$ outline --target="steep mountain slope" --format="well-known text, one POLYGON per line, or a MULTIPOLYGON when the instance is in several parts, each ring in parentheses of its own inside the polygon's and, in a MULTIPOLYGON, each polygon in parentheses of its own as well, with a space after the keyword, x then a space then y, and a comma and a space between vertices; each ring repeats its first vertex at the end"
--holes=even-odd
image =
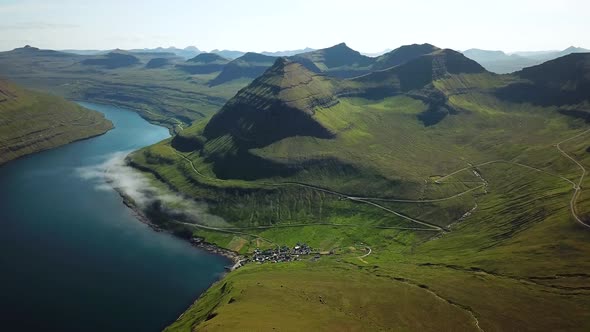
POLYGON ((0 165, 9 161, 25 155, 63 145, 73 141, 101 134, 112 128, 112 124, 99 113, 89 110, 60 98, 36 92, 25 90, 0 78, 0 165))
POLYGON ((369 72, 370 68, 374 61, 374 59, 363 55, 356 51, 348 47, 344 42, 331 47, 296 55, 290 59, 302 63, 310 70, 317 72, 321 72, 331 76, 343 78, 357 76, 369 72))
POLYGON ((405 45, 398 48, 392 51, 386 53, 376 58, 375 62, 372 67, 373 70, 380 70, 385 69, 399 65, 407 62, 420 56, 434 52, 440 49, 430 44, 413 44, 411 45, 405 45))
POLYGON ((277 58, 273 56, 269 56, 252 52, 248 52, 242 56, 234 60, 233 60, 223 67, 221 73, 208 83, 212 86, 219 85, 233 80, 242 78, 253 79, 259 76, 274 63, 277 58))
POLYGON ((579 104, 585 102, 590 102, 590 69, 590 53, 574 53, 569 55, 549 61, 540 65, 527 68, 514 74, 524 80, 510 85, 502 89, 497 92, 498 96, 505 99, 517 102, 531 102, 540 105, 552 105, 559 106, 579 104))
POLYGON ((421 113, 418 118, 426 125, 433 125, 441 121, 449 114, 455 114, 458 110, 449 104, 447 96, 435 87, 432 82, 454 75, 467 74, 481 74, 486 73, 485 69, 477 63, 452 50, 436 50, 431 53, 417 57, 401 65, 384 70, 374 72, 357 78, 352 81, 360 84, 352 90, 354 95, 369 99, 376 100, 403 94, 407 94, 412 97, 420 100, 428 105, 428 109, 421 113))
POLYGON ((211 118, 204 130, 204 137, 212 139, 228 134, 232 135, 238 144, 249 148, 264 146, 286 137, 301 136, 330 137, 330 133, 312 118, 315 107, 328 107, 337 102, 333 95, 333 88, 331 83, 326 79, 305 69, 302 65, 280 57, 275 63, 265 74, 251 83, 248 87, 241 90, 218 112, 211 118))
POLYGON ((589 106, 586 100, 569 99, 574 105, 537 104, 534 99, 513 100, 499 93, 516 85, 549 86, 559 101, 573 90, 588 97, 590 90, 584 83, 589 71, 584 60, 567 58, 515 75, 495 75, 453 50, 437 50, 393 67, 352 79, 337 79, 314 73, 298 62, 281 60, 225 105, 213 118, 196 123, 171 139, 132 154, 130 163, 183 194, 208 203, 209 211, 232 225, 222 228, 203 220, 177 222, 178 216, 157 219, 161 226, 203 238, 218 245, 247 255, 255 250, 305 242, 326 255, 300 257, 300 261, 276 264, 248 264, 213 287, 168 329, 174 331, 250 329, 337 330, 353 327, 358 330, 568 330, 583 331, 590 325, 589 300, 590 207, 589 178, 585 175, 590 166, 589 142, 590 128, 584 120, 564 115, 562 110, 583 111, 589 106), (451 115, 428 123, 423 115, 443 108, 451 115), (286 301, 294 309, 284 313, 286 301))

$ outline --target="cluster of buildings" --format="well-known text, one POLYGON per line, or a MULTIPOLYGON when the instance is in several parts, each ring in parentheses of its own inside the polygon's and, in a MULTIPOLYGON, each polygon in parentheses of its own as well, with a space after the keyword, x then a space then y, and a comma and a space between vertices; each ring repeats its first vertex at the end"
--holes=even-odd
POLYGON ((285 246, 278 247, 274 249, 267 249, 265 250, 255 249, 250 261, 255 262, 262 263, 269 262, 273 263, 282 262, 294 261, 298 260, 301 256, 306 255, 310 255, 314 253, 317 255, 317 253, 313 252, 312 248, 305 244, 297 243, 297 245, 292 248, 285 246))

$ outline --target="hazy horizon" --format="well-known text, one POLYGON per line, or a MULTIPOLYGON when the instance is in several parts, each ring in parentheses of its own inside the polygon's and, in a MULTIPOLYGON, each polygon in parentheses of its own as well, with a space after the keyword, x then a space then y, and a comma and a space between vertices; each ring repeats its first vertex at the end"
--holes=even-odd
POLYGON ((216 4, 198 1, 170 0, 165 5, 152 1, 128 1, 121 3, 112 0, 90 3, 68 0, 45 1, 37 0, 3 0, 0 4, 1 23, 0 50, 9 50, 26 45, 47 49, 77 49, 81 50, 136 49, 174 46, 180 48, 194 46, 205 51, 220 49, 261 52, 300 49, 307 47, 318 49, 344 42, 353 49, 366 53, 375 53, 412 43, 429 43, 439 47, 460 50, 473 48, 504 51, 508 53, 528 51, 562 50, 570 46, 590 48, 590 37, 581 32, 590 30, 590 22, 585 17, 590 8, 590 3, 578 0, 552 1, 512 1, 504 0, 474 5, 473 1, 457 0, 444 2, 424 1, 409 3, 369 0, 361 2, 321 1, 304 0, 294 4, 280 4, 267 0, 245 3, 235 0, 229 0, 216 4))

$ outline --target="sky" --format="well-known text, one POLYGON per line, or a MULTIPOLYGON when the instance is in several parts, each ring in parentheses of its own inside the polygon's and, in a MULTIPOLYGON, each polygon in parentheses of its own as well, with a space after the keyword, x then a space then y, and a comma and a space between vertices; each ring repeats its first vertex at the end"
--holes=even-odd
POLYGON ((590 48, 590 0, 409 0, 405 1, 367 0, 358 1, 336 0, 244 0, 169 0, 163 1, 141 0, 0 0, 0 50, 8 50, 28 44, 44 49, 125 49, 175 46, 182 48, 193 45, 202 50, 227 49, 256 52, 328 47, 343 42, 361 52, 377 52, 407 44, 428 42, 439 47, 461 50, 472 48, 503 50, 508 52, 562 49, 572 46, 590 48))

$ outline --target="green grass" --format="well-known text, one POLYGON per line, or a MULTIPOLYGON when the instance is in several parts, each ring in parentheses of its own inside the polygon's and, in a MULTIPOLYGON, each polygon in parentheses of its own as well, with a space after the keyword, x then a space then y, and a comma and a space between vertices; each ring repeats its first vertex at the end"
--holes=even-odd
MULTIPOLYGON (((236 226, 245 228, 240 235, 193 229, 194 234, 244 254, 260 247, 306 242, 322 251, 335 250, 335 256, 324 256, 318 261, 281 264, 250 265, 227 276, 203 295, 169 330, 178 331, 242 329, 321 330, 476 330, 475 319, 484 331, 523 330, 584 330, 590 326, 590 317, 583 308, 589 308, 588 231, 574 221, 568 206, 573 192, 571 184, 555 175, 575 181, 582 171, 557 151, 553 144, 587 129, 585 122, 558 114, 555 108, 512 103, 496 99, 491 92, 509 83, 510 77, 485 74, 459 75, 440 79, 434 84, 449 97, 449 103, 461 111, 432 126, 425 126, 416 118, 428 105, 405 95, 376 100, 340 96, 338 105, 314 109, 313 119, 335 134, 333 139, 299 136, 286 138, 248 152, 283 167, 319 160, 288 176, 271 175, 248 181, 240 178, 219 179, 216 175, 215 161, 208 157, 216 151, 232 151, 237 146, 230 136, 209 141, 202 135, 206 121, 189 128, 181 135, 198 140, 203 148, 183 153, 201 174, 197 174, 167 141, 134 153, 132 159, 176 189, 210 204, 210 211, 236 226), (448 228, 448 233, 377 228, 421 226, 365 203, 339 199, 337 195, 281 183, 292 181, 307 183, 349 194, 379 198, 432 199, 448 197, 483 185, 475 170, 488 184, 454 199, 420 204, 370 200, 384 207, 422 221, 448 228), (372 254, 360 260, 364 245, 372 248, 372 254), (435 180, 462 168, 467 168, 436 184, 435 180), (273 225, 270 229, 251 228, 262 225, 273 225), (530 169, 513 163, 524 164, 544 171, 530 169)), ((563 144, 563 148, 589 167, 588 137, 583 136, 563 144)), ((590 194, 584 189, 577 204, 579 212, 588 219, 590 194)))
POLYGON ((111 69, 95 66, 82 65, 80 62, 89 57, 80 55, 53 56, 44 54, 9 52, 0 52, 0 74, 28 88, 40 90, 64 97, 71 100, 81 100, 115 105, 135 110, 143 117, 153 122, 180 132, 179 123, 185 127, 195 120, 210 116, 241 88, 248 84, 252 79, 238 79, 210 88, 208 84, 219 72, 192 75, 172 66, 155 69, 148 69, 144 67, 150 58, 141 58, 141 64, 111 69))
POLYGON ((100 113, 86 109, 76 104, 65 100, 61 98, 23 89, 5 81, 0 80, 0 165, 22 156, 66 144, 78 140, 101 134, 112 128, 112 124, 100 113))

